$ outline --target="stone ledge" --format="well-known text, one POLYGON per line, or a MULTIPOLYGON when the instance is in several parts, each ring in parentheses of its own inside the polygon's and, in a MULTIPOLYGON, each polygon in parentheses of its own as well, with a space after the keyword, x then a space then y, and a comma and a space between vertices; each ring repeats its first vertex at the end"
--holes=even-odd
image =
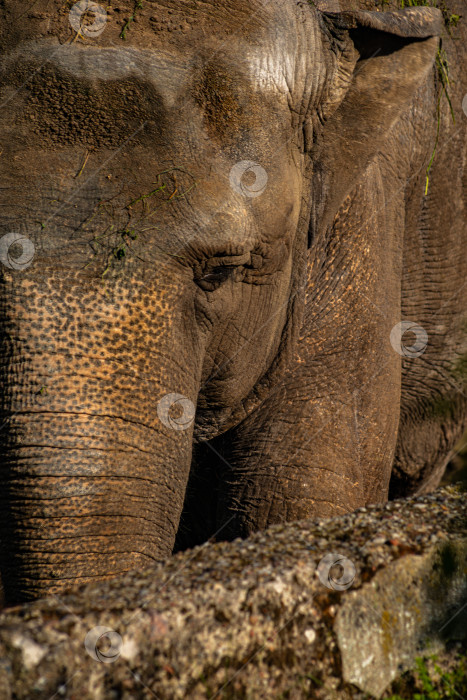
POLYGON ((467 597, 465 570, 467 507, 464 494, 450 486, 422 498, 396 501, 384 506, 374 506, 328 521, 304 521, 275 527, 242 541, 204 545, 150 568, 6 611, 0 617, 0 700, 48 700, 52 696, 82 700, 154 698, 297 698, 338 699, 380 697, 396 676, 413 665, 416 655, 443 649, 447 639, 459 639, 466 628, 463 606, 467 597), (330 569, 333 552, 341 564, 330 569))

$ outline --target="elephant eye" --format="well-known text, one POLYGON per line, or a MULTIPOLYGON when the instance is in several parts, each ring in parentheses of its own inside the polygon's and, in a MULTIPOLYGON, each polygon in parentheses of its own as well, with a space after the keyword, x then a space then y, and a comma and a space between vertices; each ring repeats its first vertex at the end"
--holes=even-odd
POLYGON ((230 278, 238 266, 218 266, 211 268, 201 277, 197 281, 198 285, 203 289, 207 291, 213 291, 230 278))
POLYGON ((195 274, 195 280, 199 287, 206 291, 213 291, 219 287, 230 278, 240 279, 245 266, 250 262, 250 253, 242 255, 228 256, 220 256, 207 261, 203 268, 198 270, 198 274, 195 274))

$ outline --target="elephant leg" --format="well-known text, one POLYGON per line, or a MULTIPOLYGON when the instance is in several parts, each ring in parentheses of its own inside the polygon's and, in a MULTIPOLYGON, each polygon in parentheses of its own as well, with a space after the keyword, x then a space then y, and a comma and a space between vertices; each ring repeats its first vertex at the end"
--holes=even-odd
POLYGON ((307 390, 297 386, 283 388, 274 396, 280 405, 280 411, 275 410, 272 396, 269 410, 263 405, 262 410, 224 437, 218 465, 222 472, 218 527, 226 526, 223 535, 228 538, 243 536, 273 524, 311 517, 330 517, 340 515, 372 502, 386 501, 397 430, 398 417, 396 411, 382 417, 377 411, 368 416, 365 407, 369 392, 376 392, 389 380, 383 369, 368 382, 367 391, 356 392, 345 401, 327 400, 305 402, 307 390), (297 416, 298 406, 302 414, 297 416))

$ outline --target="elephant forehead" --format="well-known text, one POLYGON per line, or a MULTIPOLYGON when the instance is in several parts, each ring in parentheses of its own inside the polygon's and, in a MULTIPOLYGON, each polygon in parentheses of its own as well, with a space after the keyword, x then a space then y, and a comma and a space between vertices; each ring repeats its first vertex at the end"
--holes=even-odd
POLYGON ((261 91, 270 91, 281 94, 292 92, 295 81, 295 57, 289 50, 287 46, 277 46, 266 52, 264 49, 249 50, 247 54, 245 62, 250 79, 255 88, 261 91))
POLYGON ((85 46, 77 44, 56 44, 44 39, 23 42, 2 59, 2 69, 7 72, 16 61, 30 60, 37 65, 37 73, 44 66, 50 64, 80 80, 112 82, 132 78, 151 83, 155 86, 166 106, 171 107, 186 91, 193 79, 202 74, 206 67, 217 69, 247 81, 252 89, 283 94, 293 89, 296 79, 296 59, 295 42, 290 42, 291 33, 280 26, 281 32, 263 32, 262 40, 251 43, 245 38, 237 35, 235 44, 220 42, 210 34, 190 52, 185 44, 182 51, 173 46, 159 42, 157 47, 143 48, 136 46, 117 47, 113 46, 85 46))

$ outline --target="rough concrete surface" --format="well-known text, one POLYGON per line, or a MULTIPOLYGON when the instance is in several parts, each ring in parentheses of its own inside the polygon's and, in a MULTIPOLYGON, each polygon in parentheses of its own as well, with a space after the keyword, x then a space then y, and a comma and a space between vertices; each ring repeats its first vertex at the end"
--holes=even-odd
POLYGON ((72 699, 197 698, 358 698, 381 697, 396 676, 414 665, 415 657, 434 650, 446 655, 446 642, 462 639, 466 626, 465 526, 467 509, 465 494, 449 486, 428 496, 360 509, 353 514, 324 521, 305 521, 274 527, 243 541, 211 543, 183 553, 143 571, 130 572, 122 577, 89 585, 58 598, 53 597, 4 611, 0 618, 0 699, 72 699))

